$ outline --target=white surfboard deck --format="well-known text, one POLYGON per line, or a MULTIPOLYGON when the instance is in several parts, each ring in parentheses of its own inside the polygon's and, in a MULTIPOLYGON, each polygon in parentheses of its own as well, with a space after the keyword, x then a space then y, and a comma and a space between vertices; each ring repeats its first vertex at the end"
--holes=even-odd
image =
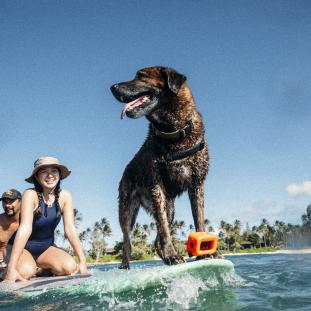
POLYGON ((184 275, 190 275, 201 279, 205 279, 212 275, 226 273, 230 273, 234 271, 234 266, 231 261, 223 259, 206 259, 204 260, 192 261, 178 265, 168 266, 164 265, 148 268, 136 268, 129 270, 112 269, 105 271, 101 271, 94 269, 94 274, 90 275, 82 275, 51 277, 41 277, 30 280, 26 282, 6 283, 0 283, 0 290, 24 292, 40 292, 53 289, 68 288, 72 288, 78 285, 83 285, 84 289, 91 291, 94 286, 100 287, 102 291, 115 292, 120 292, 137 289, 142 289, 157 285, 166 283, 184 275))

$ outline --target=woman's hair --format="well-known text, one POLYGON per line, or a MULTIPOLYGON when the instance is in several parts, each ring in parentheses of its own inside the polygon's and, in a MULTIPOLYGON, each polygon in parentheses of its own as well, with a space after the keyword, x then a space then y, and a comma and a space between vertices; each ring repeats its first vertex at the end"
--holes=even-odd
MULTIPOLYGON (((40 218, 42 215, 42 209, 41 205, 44 201, 43 196, 43 189, 39 182, 38 182, 36 178, 34 178, 34 182, 35 190, 37 194, 39 202, 38 203, 38 207, 35 211, 34 213, 36 217, 40 218)), ((59 203, 60 185, 60 179, 54 190, 55 199, 56 207, 56 217, 58 217, 61 215, 61 211, 59 203)))

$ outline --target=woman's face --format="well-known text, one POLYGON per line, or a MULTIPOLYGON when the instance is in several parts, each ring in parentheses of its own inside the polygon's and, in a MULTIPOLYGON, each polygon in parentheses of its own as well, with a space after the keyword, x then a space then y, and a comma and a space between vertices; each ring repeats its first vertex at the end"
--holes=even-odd
POLYGON ((58 168, 54 166, 47 166, 40 169, 39 170, 36 175, 38 181, 42 187, 43 189, 47 189, 50 190, 55 188, 60 179, 60 172, 58 168))

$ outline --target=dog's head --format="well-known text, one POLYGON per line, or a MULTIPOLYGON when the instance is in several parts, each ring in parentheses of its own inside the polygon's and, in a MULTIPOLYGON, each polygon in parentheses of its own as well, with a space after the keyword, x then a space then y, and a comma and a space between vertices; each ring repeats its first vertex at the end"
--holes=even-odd
POLYGON ((177 95, 182 85, 187 80, 185 76, 170 68, 157 66, 157 67, 144 68, 138 71, 134 79, 130 81, 118 83, 111 86, 111 91, 117 100, 126 104, 122 112, 121 117, 122 119, 126 115, 131 118, 137 118, 150 115, 162 105, 166 103, 164 99, 167 99, 177 95))

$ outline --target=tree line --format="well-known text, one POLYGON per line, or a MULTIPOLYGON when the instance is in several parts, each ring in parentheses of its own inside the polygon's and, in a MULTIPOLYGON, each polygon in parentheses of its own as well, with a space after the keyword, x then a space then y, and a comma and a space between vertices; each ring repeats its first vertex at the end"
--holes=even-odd
MULTIPOLYGON (((218 249, 225 251, 237 251, 244 248, 261 248, 265 247, 280 248, 288 248, 311 247, 311 204, 307 206, 306 213, 301 216, 301 224, 292 224, 277 220, 270 224, 266 218, 262 219, 258 226, 253 226, 250 228, 248 224, 243 228, 240 220, 236 219, 232 224, 221 220, 218 229, 219 244, 218 249)), ((120 259, 122 255, 122 242, 116 241, 113 249, 109 249, 107 239, 113 233, 109 222, 106 218, 102 218, 87 229, 82 231, 79 235, 83 247, 87 254, 96 262, 104 255, 108 252, 113 254, 113 259, 120 259)), ((156 234, 156 226, 154 222, 148 224, 144 224, 136 223, 131 233, 132 243, 132 260, 146 259, 150 259, 156 256, 156 252, 154 246, 154 241, 156 234)), ((171 232, 174 244, 179 254, 186 255, 186 249, 185 244, 189 233, 196 230, 192 224, 188 225, 182 220, 175 220, 172 225, 171 232)), ((75 208, 74 213, 75 223, 78 229, 83 218, 81 213, 75 208)), ((205 219, 205 230, 209 232, 216 232, 208 219, 205 219)), ((66 237, 61 234, 59 230, 56 233, 58 238, 66 244, 66 237)), ((72 253, 67 242, 67 249, 72 253)))

